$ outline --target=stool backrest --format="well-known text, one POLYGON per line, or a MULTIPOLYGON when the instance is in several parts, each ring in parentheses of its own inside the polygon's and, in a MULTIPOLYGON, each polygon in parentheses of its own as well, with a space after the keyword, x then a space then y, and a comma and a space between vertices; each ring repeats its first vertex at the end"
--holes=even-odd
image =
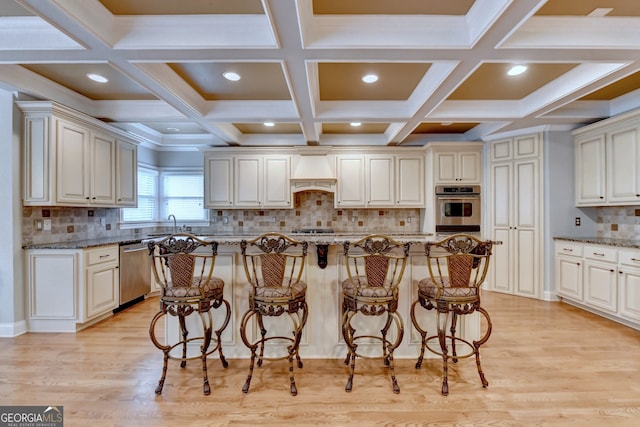
POLYGON ((482 241, 474 236, 462 234, 455 234, 436 242, 426 242, 425 251, 429 273, 432 281, 440 288, 444 288, 447 284, 451 287, 479 288, 485 280, 488 270, 493 245, 493 241, 482 241))
POLYGON ((205 241, 191 234, 174 234, 157 241, 152 241, 148 243, 149 254, 152 259, 152 268, 156 282, 164 288, 186 287, 201 287, 212 279, 218 247, 218 243, 213 241, 205 241))
POLYGON ((294 284, 301 281, 307 254, 308 242, 295 240, 281 233, 265 233, 252 240, 241 240, 241 251, 246 277, 253 287, 290 287, 294 284))
POLYGON ((409 244, 403 244, 385 235, 369 235, 354 243, 347 241, 343 244, 348 278, 362 286, 365 279, 367 286, 396 288, 402 279, 409 253, 409 244))

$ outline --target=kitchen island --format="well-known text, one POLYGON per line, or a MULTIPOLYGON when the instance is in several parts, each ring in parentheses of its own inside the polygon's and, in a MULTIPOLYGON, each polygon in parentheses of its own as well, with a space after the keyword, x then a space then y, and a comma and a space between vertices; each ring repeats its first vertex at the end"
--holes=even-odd
MULTIPOLYGON (((347 277, 343 259, 343 245, 345 241, 356 241, 366 235, 351 233, 333 233, 321 234, 289 233, 292 238, 310 242, 304 278, 308 285, 307 300, 309 307, 309 317, 301 343, 301 354, 303 358, 344 358, 346 350, 341 331, 341 294, 340 283, 347 277), (324 248, 321 255, 326 255, 326 265, 323 269, 319 265, 317 248, 324 248)), ((73 260, 83 260, 83 252, 116 246, 121 242, 106 239, 92 241, 70 242, 26 247, 30 294, 30 302, 34 299, 38 290, 56 288, 56 295, 62 295, 75 301, 61 319, 59 312, 49 319, 32 310, 30 314, 31 324, 37 327, 31 332, 73 332, 89 325, 94 318, 87 319, 86 312, 92 301, 87 301, 87 283, 81 270, 86 269, 85 263, 73 264, 73 260), (52 256, 71 255, 67 268, 73 269, 75 274, 50 276, 43 287, 36 283, 38 278, 31 272, 36 272, 34 259, 46 255, 52 256), (59 289, 68 289, 65 293, 60 294, 59 289), (56 277, 66 280, 62 284, 56 277)), ((232 358, 248 358, 250 353, 239 338, 239 328, 241 319, 248 306, 248 295, 250 287, 243 269, 239 243, 244 239, 252 239, 258 235, 227 234, 202 235, 205 240, 216 240, 219 244, 215 274, 225 281, 225 298, 230 302, 232 309, 231 320, 222 337, 225 356, 232 358)), ((416 298, 417 282, 428 275, 424 250, 424 243, 429 240, 434 241, 442 237, 429 234, 412 233, 408 234, 393 234, 389 236, 401 242, 410 244, 410 256, 400 288, 399 311, 404 320, 405 332, 403 340, 394 355, 399 358, 416 358, 420 348, 420 335, 412 328, 409 313, 411 304, 416 298)), ((469 340, 480 335, 479 319, 474 316, 464 316, 465 322, 459 330, 460 334, 469 340)), ((419 310, 428 329, 435 331, 435 313, 419 310)), ((171 318, 167 323, 167 335, 178 333, 171 318)), ((122 239, 128 241, 163 238, 158 235, 122 239)), ((108 309, 95 319, 100 319, 112 314, 108 309)), ((151 299, 161 290, 152 286, 151 299)), ((283 327, 289 326, 283 320, 283 327)))

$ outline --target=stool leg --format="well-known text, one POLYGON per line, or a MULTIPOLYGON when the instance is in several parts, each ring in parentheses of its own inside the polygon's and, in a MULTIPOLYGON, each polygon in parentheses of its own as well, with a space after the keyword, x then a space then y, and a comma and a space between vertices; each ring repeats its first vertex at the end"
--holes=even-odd
POLYGON ((476 310, 482 314, 486 318, 487 324, 487 330, 484 336, 478 341, 473 341, 476 363, 478 371, 482 384, 483 388, 488 388, 488 383, 482 370, 480 362, 480 352, 479 354, 480 346, 487 341, 491 333, 492 329, 492 325, 489 314, 484 308, 478 307, 476 310))
POLYGON ((421 328, 419 324, 415 315, 415 310, 420 300, 416 300, 412 305, 410 310, 412 323, 416 330, 420 333, 421 337, 421 347, 419 356, 415 366, 416 369, 420 369, 422 364, 426 347, 426 339, 427 335, 426 331, 421 328))
POLYGON ((446 340, 446 329, 448 322, 448 317, 449 312, 445 310, 444 312, 439 308, 438 310, 437 319, 438 337, 441 349, 443 362, 443 367, 442 390, 441 388, 442 395, 448 395, 448 350, 446 340))
POLYGON ((384 326, 381 330, 382 341, 383 360, 385 365, 388 366, 390 365, 388 350, 387 333, 390 327, 392 320, 391 313, 387 311, 387 317, 386 322, 384 326))
POLYGON ((231 309, 229 302, 223 299, 222 302, 224 303, 226 312, 224 321, 221 327, 215 331, 216 336, 219 355, 223 368, 228 368, 228 362, 223 354, 222 347, 222 340, 221 335, 228 325, 229 321, 230 321, 231 309))
POLYGON ((155 335, 155 326, 159 319, 161 319, 166 313, 166 306, 163 304, 161 304, 161 309, 153 318, 150 325, 149 331, 150 337, 152 341, 155 346, 163 351, 163 365, 161 377, 155 391, 156 394, 161 394, 166 377, 167 370, 168 366, 169 354, 170 346, 162 345, 157 339, 155 335))
POLYGON ((456 331, 458 319, 458 315, 454 312, 452 312, 452 317, 450 329, 451 337, 452 361, 455 363, 459 362, 458 361, 456 349, 456 340, 455 342, 456 331))
POLYGON ((345 386, 345 391, 349 392, 352 390, 354 371, 355 373, 356 345, 353 338, 355 331, 355 329, 351 327, 351 320, 357 312, 353 312, 347 311, 344 316, 343 329, 343 335, 346 343, 348 347, 348 354, 346 362, 350 360, 350 371, 349 375, 348 380, 345 386))
POLYGON ((207 367, 207 357, 208 349, 211 343, 212 333, 212 318, 210 310, 205 312, 199 312, 203 328, 203 343, 201 346, 201 356, 203 376, 203 393, 208 396, 211 392, 208 378, 207 367))
POLYGON ((182 359, 180 364, 181 368, 185 368, 187 363, 186 361, 187 355, 187 345, 188 331, 186 325, 185 317, 182 313, 178 315, 179 322, 179 326, 181 331, 182 339, 182 359))
POLYGON ((249 373, 245 382, 242 389, 243 393, 248 393, 252 377, 256 355, 257 344, 253 344, 248 341, 246 334, 246 328, 249 321, 252 315, 256 314, 256 312, 252 310, 248 310, 244 315, 241 323, 240 330, 241 338, 245 345, 250 349, 251 353, 250 362, 249 373))
MULTIPOLYGON (((396 339, 394 343, 389 343, 388 348, 388 355, 389 367, 392 380, 393 392, 397 394, 401 391, 400 390, 395 374, 394 361, 393 355, 395 350, 400 344, 402 340, 404 333, 404 328, 402 318, 399 313, 395 312, 389 314, 389 319, 395 321, 397 329, 397 334, 396 339)), ((389 324, 391 323, 389 320, 389 324)))
POLYGON ((265 339, 267 331, 267 330, 264 325, 263 318, 262 314, 258 311, 257 313, 256 311, 257 317, 258 325, 260 329, 261 336, 260 345, 260 353, 258 358, 257 367, 261 367, 263 362, 265 343, 265 339))

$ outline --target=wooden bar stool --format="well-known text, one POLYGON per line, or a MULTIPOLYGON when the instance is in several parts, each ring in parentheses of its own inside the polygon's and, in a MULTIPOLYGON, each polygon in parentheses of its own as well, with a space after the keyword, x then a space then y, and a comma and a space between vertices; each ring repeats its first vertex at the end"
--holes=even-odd
POLYGON ((350 374, 344 390, 348 392, 352 390, 356 357, 371 359, 382 358, 390 371, 394 394, 400 391, 395 375, 393 355, 394 351, 401 343, 404 333, 404 327, 402 318, 397 310, 399 292, 398 287, 402 279, 408 257, 409 244, 403 244, 383 235, 370 235, 354 243, 344 242, 344 250, 346 269, 348 277, 341 283, 343 300, 342 311, 342 332, 348 351, 344 364, 350 366, 350 374), (358 333, 353 325, 356 316, 386 316, 380 335, 372 335, 367 332, 358 333), (382 345, 382 355, 366 354, 358 350, 358 342, 379 341, 382 345), (391 325, 395 325, 395 330, 390 334, 391 325))
POLYGON ((298 352, 303 330, 308 318, 308 308, 306 300, 307 285, 302 279, 307 252, 308 242, 298 241, 279 233, 266 233, 253 240, 241 242, 241 250, 246 276, 251 285, 249 297, 249 307, 243 316, 240 328, 240 334, 243 342, 251 351, 249 374, 242 389, 244 393, 248 393, 256 360, 259 368, 264 360, 278 360, 289 359, 290 393, 295 396, 297 392, 294 376, 294 357, 299 368, 304 367, 298 352), (284 313, 289 317, 293 327, 290 334, 276 333, 269 334, 265 319, 282 316, 284 313), (270 352, 275 348, 267 343, 276 345, 282 343, 286 344, 286 355, 265 355, 265 345, 270 352), (253 325, 259 329, 259 336, 249 337, 248 325, 251 320, 255 321, 253 325))
POLYGON ((154 393, 161 394, 165 382, 169 358, 181 361, 180 366, 184 368, 188 360, 199 358, 202 363, 204 395, 210 395, 210 388, 207 371, 207 356, 218 351, 223 367, 227 369, 228 363, 223 355, 221 335, 229 322, 231 312, 229 302, 223 298, 224 281, 213 275, 218 246, 218 242, 208 242, 189 234, 175 234, 158 241, 148 242, 149 253, 152 258, 152 266, 156 282, 162 286, 162 294, 160 298, 160 310, 152 319, 149 331, 150 337, 154 345, 164 352, 163 374, 154 393), (158 339, 156 331, 156 323, 168 315, 177 317, 180 331, 178 340, 174 342, 167 333, 168 339, 158 339), (214 335, 212 310, 223 307, 225 311, 224 317, 214 335), (197 329, 199 333, 190 336, 188 321, 191 314, 197 314, 200 320, 199 324, 192 325, 191 329, 197 329), (188 354, 188 343, 199 344, 199 353, 193 356, 188 354), (178 348, 177 355, 172 351, 178 348))
POLYGON ((418 297, 411 306, 411 317, 413 325, 421 335, 421 349, 415 369, 421 369, 425 348, 442 357, 443 369, 441 394, 448 395, 448 359, 457 364, 458 359, 475 355, 477 368, 483 387, 487 387, 488 383, 482 370, 480 360, 480 348, 488 339, 493 328, 488 312, 481 307, 480 288, 487 274, 493 242, 480 240, 473 236, 461 234, 456 234, 437 242, 426 242, 425 250, 429 276, 418 283, 418 297), (479 340, 470 342, 456 334, 461 317, 475 312, 480 313, 486 320, 485 332, 479 340), (416 317, 416 309, 418 305, 427 310, 435 309, 437 313, 437 334, 429 336, 416 317), (458 353, 461 345, 465 349, 462 354, 458 353))

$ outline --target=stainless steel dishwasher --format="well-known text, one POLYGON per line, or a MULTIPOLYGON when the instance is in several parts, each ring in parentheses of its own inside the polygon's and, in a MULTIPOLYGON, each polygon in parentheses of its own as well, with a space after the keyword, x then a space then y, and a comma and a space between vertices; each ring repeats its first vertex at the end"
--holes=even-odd
POLYGON ((121 306, 139 298, 149 293, 151 289, 151 262, 148 253, 147 245, 142 243, 128 243, 120 246, 120 264, 119 268, 120 272, 120 293, 119 302, 121 306))

